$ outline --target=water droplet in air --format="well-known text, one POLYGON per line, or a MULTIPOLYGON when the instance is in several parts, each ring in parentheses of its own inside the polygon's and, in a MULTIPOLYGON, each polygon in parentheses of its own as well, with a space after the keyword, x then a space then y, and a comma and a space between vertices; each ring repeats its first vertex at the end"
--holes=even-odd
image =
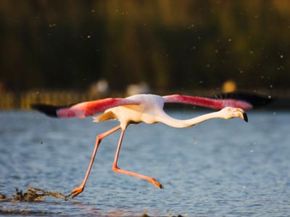
POLYGON ((191 49, 192 50, 196 50, 198 48, 196 46, 192 46, 191 49))

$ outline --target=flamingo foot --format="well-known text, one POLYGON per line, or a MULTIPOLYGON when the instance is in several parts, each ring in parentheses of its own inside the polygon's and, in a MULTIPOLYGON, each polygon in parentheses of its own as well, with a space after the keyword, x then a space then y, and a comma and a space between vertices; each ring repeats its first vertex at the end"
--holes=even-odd
POLYGON ((79 187, 74 188, 69 195, 66 196, 66 199, 71 199, 79 195, 79 194, 83 192, 84 188, 83 186, 79 186, 79 187))
POLYGON ((154 186, 158 188, 163 189, 163 185, 155 179, 153 178, 151 178, 150 183, 154 185, 154 186))

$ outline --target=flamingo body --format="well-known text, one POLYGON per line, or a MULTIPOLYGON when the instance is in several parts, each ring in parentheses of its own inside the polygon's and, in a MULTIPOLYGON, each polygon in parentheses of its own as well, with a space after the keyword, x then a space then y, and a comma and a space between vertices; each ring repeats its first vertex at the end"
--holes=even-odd
POLYGON ((154 178, 130 171, 118 168, 118 160, 125 131, 128 125, 132 123, 138 123, 143 122, 147 124, 162 123, 172 127, 180 128, 189 127, 200 123, 210 119, 219 118, 225 119, 238 118, 247 121, 247 114, 243 111, 252 108, 252 105, 242 100, 230 99, 216 99, 194 96, 190 96, 174 94, 175 95, 162 96, 150 94, 139 94, 124 98, 110 98, 98 100, 79 103, 69 107, 59 107, 47 105, 34 105, 34 108, 39 110, 51 116, 62 118, 69 118, 73 117, 82 118, 93 115, 99 112, 104 112, 100 115, 94 117, 94 122, 100 122, 112 119, 117 120, 121 123, 113 128, 97 136, 96 141, 89 165, 84 179, 80 186, 74 189, 69 195, 70 197, 74 197, 81 193, 84 189, 94 161, 96 153, 102 139, 121 129, 121 133, 116 152, 112 168, 114 172, 133 176, 145 180, 157 187, 162 189, 162 185, 154 178), (176 119, 168 115, 163 109, 165 103, 182 103, 220 110, 218 111, 206 114, 186 120, 182 120, 176 119))
MULTIPOLYGON (((104 114, 105 116, 109 113, 113 114, 112 119, 116 119, 120 122, 122 129, 126 128, 126 126, 130 123, 138 123, 143 122, 147 124, 151 124, 159 122, 158 117, 163 113, 164 99, 161 97, 157 95, 147 94, 139 94, 141 95, 136 95, 126 98, 140 103, 137 105, 127 105, 115 107, 106 110, 103 115, 100 116, 101 120, 104 114)), ((98 117, 96 117, 94 121, 98 122, 98 117)))
MULTIPOLYGON (((250 109, 251 105, 247 103, 242 101, 232 100, 216 100, 207 98, 199 97, 195 97, 196 102, 189 96, 172 95, 168 96, 162 97, 158 95, 148 94, 140 94, 125 98, 133 102, 140 102, 136 105, 129 105, 119 106, 108 109, 101 115, 94 118, 94 122, 98 122, 110 119, 117 119, 120 123, 122 129, 125 129, 130 122, 137 123, 143 122, 147 124, 159 123, 163 123, 172 127, 180 128, 187 127, 197 124, 193 119, 183 120, 174 119, 164 112, 163 108, 165 103, 173 102, 181 102, 185 103, 202 105, 208 107, 217 109, 218 108, 223 108, 229 105, 234 105, 238 107, 246 109, 250 109)), ((222 113, 216 113, 216 118, 223 118, 222 113)), ((232 109, 227 109, 230 116, 232 109)))

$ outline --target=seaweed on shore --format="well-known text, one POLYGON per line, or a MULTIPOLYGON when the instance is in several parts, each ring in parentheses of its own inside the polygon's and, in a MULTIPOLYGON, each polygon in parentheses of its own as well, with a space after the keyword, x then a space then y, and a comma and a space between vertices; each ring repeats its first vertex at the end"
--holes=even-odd
POLYGON ((51 191, 47 191, 39 188, 29 187, 28 188, 24 193, 23 191, 16 188, 16 190, 15 194, 10 197, 8 197, 5 195, 0 193, 0 202, 9 201, 16 202, 14 201, 25 202, 33 202, 40 201, 44 200, 45 197, 52 197, 54 198, 66 200, 67 198, 64 194, 57 192, 51 191))
MULTIPOLYGON (((67 200, 71 198, 59 192, 52 191, 48 191, 38 188, 30 187, 29 186, 27 190, 23 192, 23 191, 16 188, 16 192, 10 197, 9 197, 4 194, 3 195, 0 191, 0 202, 35 202, 44 201, 46 197, 50 197, 58 199, 67 200)), ((55 213, 51 213, 43 211, 33 211, 24 209, 18 210, 10 209, 6 210, 4 209, 0 209, 0 214, 7 215, 24 215, 22 216, 31 215, 52 215, 55 213)), ((141 217, 149 217, 151 216, 146 213, 148 212, 146 212, 141 215, 141 217)), ((178 216, 172 215, 174 216, 170 215, 168 216, 175 217, 182 217, 182 215, 176 215, 178 216)))

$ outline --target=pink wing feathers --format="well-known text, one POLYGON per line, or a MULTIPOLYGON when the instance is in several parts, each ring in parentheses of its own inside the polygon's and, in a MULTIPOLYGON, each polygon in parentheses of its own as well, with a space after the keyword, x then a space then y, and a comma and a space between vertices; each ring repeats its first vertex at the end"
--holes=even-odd
POLYGON ((124 105, 133 105, 140 104, 138 101, 129 99, 121 98, 105 98, 107 99, 103 99, 92 101, 82 102, 69 107, 63 107, 48 105, 40 104, 36 104, 32 106, 33 108, 38 110, 48 115, 53 117, 68 118, 76 117, 78 118, 82 118, 93 115, 99 112, 101 112, 109 108, 124 105))
POLYGON ((174 94, 174 95, 163 96, 164 99, 166 103, 182 103, 194 105, 213 109, 221 109, 228 106, 229 107, 234 107, 241 108, 247 110, 252 108, 252 105, 246 101, 233 99, 215 99, 203 97, 174 94))

